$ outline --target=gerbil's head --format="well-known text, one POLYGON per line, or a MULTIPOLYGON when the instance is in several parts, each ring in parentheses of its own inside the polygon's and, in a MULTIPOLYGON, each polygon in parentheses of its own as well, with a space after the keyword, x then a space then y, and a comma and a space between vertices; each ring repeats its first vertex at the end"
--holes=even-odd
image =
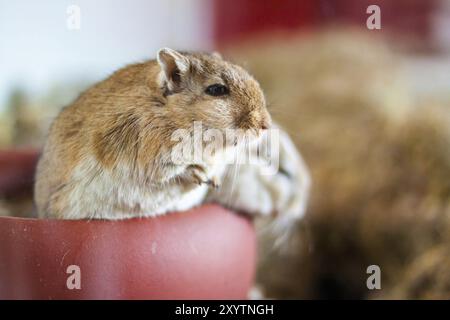
POLYGON ((258 83, 247 71, 240 67, 224 60, 217 54, 188 53, 180 52, 167 48, 158 51, 157 60, 161 69, 158 80, 160 86, 164 91, 167 101, 168 111, 175 116, 179 114, 183 117, 177 117, 178 125, 185 128, 192 126, 192 121, 201 121, 204 127, 222 130, 227 129, 239 129, 250 130, 256 133, 269 128, 271 124, 271 119, 266 107, 264 95, 258 83))

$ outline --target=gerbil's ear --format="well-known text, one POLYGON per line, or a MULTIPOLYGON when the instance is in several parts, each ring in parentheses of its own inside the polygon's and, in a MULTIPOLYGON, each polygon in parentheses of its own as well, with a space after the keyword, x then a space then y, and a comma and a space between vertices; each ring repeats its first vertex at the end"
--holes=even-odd
POLYGON ((157 60, 163 72, 162 74, 164 79, 163 80, 167 81, 170 90, 173 90, 180 83, 181 79, 181 75, 185 73, 189 70, 189 60, 184 56, 180 53, 176 51, 169 48, 163 48, 158 51, 157 60))

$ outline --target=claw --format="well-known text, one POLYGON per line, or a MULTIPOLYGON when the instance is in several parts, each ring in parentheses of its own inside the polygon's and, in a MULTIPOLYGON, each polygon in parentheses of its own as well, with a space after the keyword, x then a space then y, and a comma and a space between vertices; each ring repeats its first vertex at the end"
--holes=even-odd
POLYGON ((206 171, 204 167, 200 165, 189 165, 187 169, 189 170, 192 178, 194 182, 195 183, 199 185, 204 184, 202 183, 207 183, 208 180, 206 175, 206 171))
POLYGON ((216 189, 220 186, 219 179, 216 177, 208 178, 206 171, 206 170, 203 166, 196 164, 194 164, 187 167, 194 182, 195 183, 199 185, 205 184, 211 187, 216 189))
POLYGON ((219 181, 218 181, 217 177, 213 177, 206 182, 207 184, 215 189, 218 189, 220 185, 219 181))

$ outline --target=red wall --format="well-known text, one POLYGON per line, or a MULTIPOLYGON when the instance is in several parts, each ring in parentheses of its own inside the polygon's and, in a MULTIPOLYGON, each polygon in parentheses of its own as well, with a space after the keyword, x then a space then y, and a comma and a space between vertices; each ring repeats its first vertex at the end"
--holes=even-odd
POLYGON ((365 11, 370 4, 380 5, 381 13, 382 32, 392 32, 408 37, 412 35, 423 40, 430 38, 432 30, 432 13, 438 9, 438 0, 296 0, 242 0, 238 1, 228 0, 214 0, 214 36, 216 44, 220 46, 236 40, 241 40, 253 35, 267 31, 278 30, 295 30, 315 27, 333 23, 346 23, 365 27, 368 15, 365 11))

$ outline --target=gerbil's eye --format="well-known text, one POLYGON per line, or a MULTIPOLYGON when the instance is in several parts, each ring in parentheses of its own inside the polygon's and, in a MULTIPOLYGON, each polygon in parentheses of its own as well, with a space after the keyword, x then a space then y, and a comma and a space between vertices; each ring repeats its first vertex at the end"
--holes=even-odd
POLYGON ((206 94, 213 96, 220 96, 228 94, 229 92, 228 88, 226 86, 219 84, 214 84, 209 86, 208 86, 205 91, 206 94))

